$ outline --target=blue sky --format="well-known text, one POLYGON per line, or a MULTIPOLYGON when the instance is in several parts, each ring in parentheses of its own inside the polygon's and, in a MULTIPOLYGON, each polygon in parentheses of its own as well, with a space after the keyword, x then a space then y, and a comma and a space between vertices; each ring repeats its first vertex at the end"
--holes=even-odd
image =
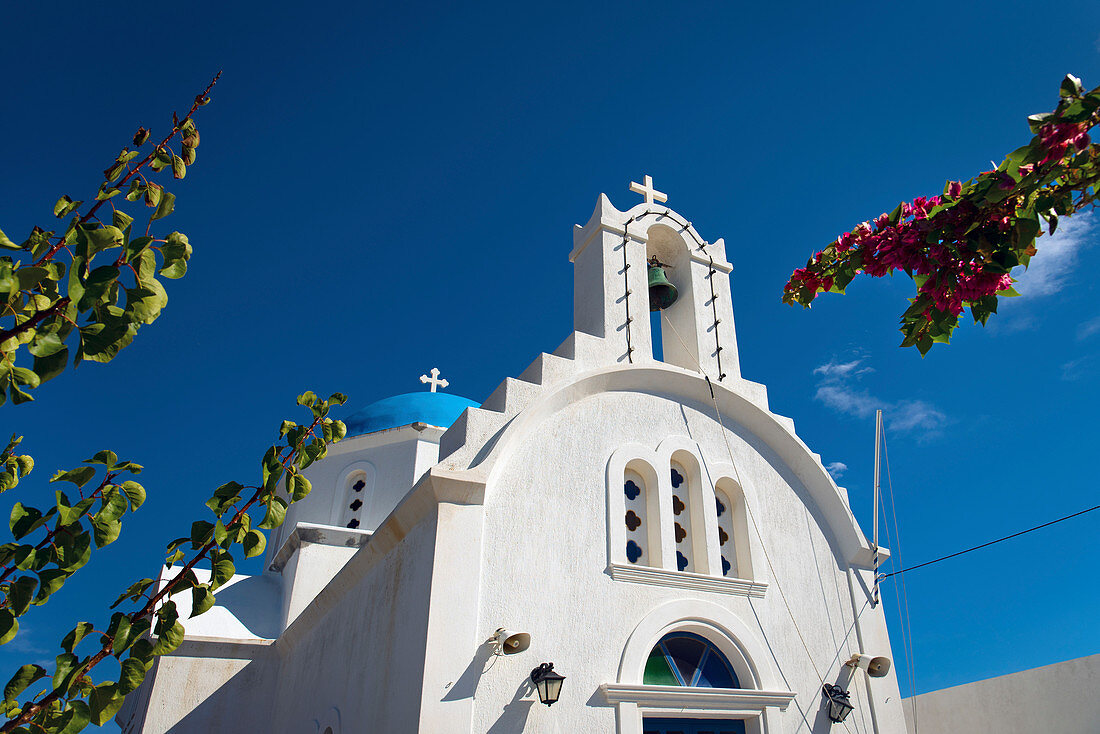
MULTIPOLYGON (((188 277, 171 285, 166 313, 111 365, 87 364, 47 385, 35 405, 0 408, 0 433, 20 432, 40 468, 9 502, 44 495, 49 474, 106 447, 146 465, 145 529, 131 526, 50 604, 26 617, 26 634, 0 651, 0 669, 52 655, 74 608, 101 608, 134 578, 154 573, 163 543, 184 533, 211 489, 231 478, 246 480, 300 391, 346 391, 353 407, 421 387, 417 376, 438 365, 456 393, 480 400, 571 330, 571 226, 586 222, 601 191, 623 210, 639 199, 626 188, 646 172, 707 240, 724 236, 731 261, 742 373, 767 385, 774 411, 794 418, 801 437, 838 471, 862 524, 869 527, 874 408, 885 408, 903 560, 915 564, 1097 503, 1093 473, 1100 378, 1100 219, 1072 219, 1058 242, 1040 241, 1034 269, 988 328, 964 326, 948 349, 900 350, 897 320, 913 287, 905 278, 855 283, 846 297, 823 297, 810 312, 781 305, 780 291, 790 271, 837 234, 908 199, 941 191, 945 178, 967 178, 1028 140, 1025 115, 1054 108, 1059 80, 1067 71, 1100 85, 1100 6, 1068 1, 1046 11, 1023 2, 825 5, 632 3, 521 4, 288 4, 116 4, 8 7, 0 59, 4 112, 0 122, 0 227, 15 238, 51 220, 51 205, 62 194, 87 199, 102 170, 140 124, 158 133, 219 68, 225 75, 197 121, 203 140, 166 226, 188 233, 195 250, 188 277)), ((917 572, 907 579, 917 692, 1099 652, 1096 517, 1092 515, 917 572)), ((892 585, 885 588, 900 673, 903 642, 892 585)))

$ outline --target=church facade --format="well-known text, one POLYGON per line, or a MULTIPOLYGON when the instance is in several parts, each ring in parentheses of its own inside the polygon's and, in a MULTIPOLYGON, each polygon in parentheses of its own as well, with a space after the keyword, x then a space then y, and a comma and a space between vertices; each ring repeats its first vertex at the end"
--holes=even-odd
MULTIPOLYGON (((482 405, 435 390, 381 401, 348 418, 349 436, 307 472, 314 488, 269 540, 263 575, 236 577, 217 593, 218 606, 187 624, 187 638, 175 653, 161 658, 116 719, 126 732, 262 732, 326 734, 432 732, 768 733, 905 732, 905 720, 894 671, 872 677, 850 659, 893 658, 882 608, 872 604, 873 548, 856 524, 845 493, 796 434, 793 421, 769 411, 765 386, 740 377, 727 254, 722 240, 708 242, 654 190, 647 176, 643 202, 623 213, 602 194, 589 222, 573 230, 574 331, 557 350, 541 354, 515 378, 507 377, 482 405), (545 662, 565 678, 556 703, 543 705, 531 674, 545 662), (667 276, 659 332, 649 321, 651 262, 667 276), (852 710, 843 722, 831 722, 826 685, 846 691, 852 710), (658 337, 664 358, 653 357, 658 337)), ((186 621, 187 595, 176 598, 186 621)))

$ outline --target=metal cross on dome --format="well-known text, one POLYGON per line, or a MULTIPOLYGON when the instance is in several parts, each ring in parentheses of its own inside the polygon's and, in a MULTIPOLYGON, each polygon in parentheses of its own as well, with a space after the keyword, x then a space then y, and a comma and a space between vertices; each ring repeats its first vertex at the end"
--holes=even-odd
POLYGON ((659 202, 667 202, 667 194, 657 191, 653 186, 653 181, 651 175, 644 175, 644 184, 639 184, 635 182, 631 181, 630 186, 630 191, 644 195, 646 204, 652 204, 655 200, 659 202))
POLYGON ((427 375, 421 375, 419 379, 423 383, 430 384, 430 391, 434 394, 437 390, 437 388, 444 388, 448 387, 449 383, 446 379, 439 378, 440 372, 439 368, 432 368, 430 372, 430 377, 427 375))

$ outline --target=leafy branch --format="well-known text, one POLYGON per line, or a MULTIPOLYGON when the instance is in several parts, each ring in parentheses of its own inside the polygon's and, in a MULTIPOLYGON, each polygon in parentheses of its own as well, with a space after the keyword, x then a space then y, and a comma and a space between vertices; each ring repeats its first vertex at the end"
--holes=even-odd
MULTIPOLYGON (((284 420, 277 440, 262 457, 260 483, 248 487, 233 481, 219 487, 206 503, 215 521, 199 520, 192 524, 191 534, 168 543, 166 565, 172 574, 154 591, 155 579, 141 578, 121 594, 111 608, 130 602, 140 606, 131 612, 115 612, 106 631, 97 631, 91 622, 79 622, 63 640, 49 687, 20 703, 19 694, 48 674, 41 665, 23 665, 4 688, 2 708, 9 718, 0 732, 45 732, 74 734, 90 723, 102 724, 115 715, 127 695, 140 685, 155 657, 173 652, 183 641, 185 631, 171 596, 191 590, 193 617, 206 612, 215 604, 215 591, 233 577, 236 569, 231 549, 238 544, 245 558, 261 555, 267 543, 263 531, 281 527, 289 505, 309 495, 312 486, 301 471, 326 455, 328 446, 341 440, 347 432, 344 424, 327 416, 331 406, 344 404, 345 396, 336 393, 324 401, 310 391, 298 397, 298 404, 310 409, 313 419, 305 426, 284 420), (120 662, 118 679, 94 683, 90 672, 110 656, 120 662), (98 647, 96 651, 79 658, 76 647, 99 632, 98 647), (210 563, 210 580, 200 583, 194 569, 200 562, 210 563), (249 509, 264 508, 264 518, 253 527, 249 509)), ((61 574, 69 575, 89 560, 91 538, 99 548, 118 537, 120 519, 128 507, 135 511, 145 499, 144 489, 130 480, 116 486, 112 481, 123 472, 139 473, 141 467, 130 462, 119 462, 112 452, 100 452, 86 463, 101 464, 106 472, 98 486, 72 508, 58 491, 58 504, 45 513, 17 504, 11 526, 18 539, 43 528, 51 518, 55 524, 38 544, 8 551, 9 544, 0 548, 0 568, 11 562, 34 569, 39 560, 27 561, 30 548, 46 550, 38 582, 21 583, 25 577, 0 584, 6 595, 0 611, 14 618, 25 612, 36 583, 39 590, 32 603, 44 603, 61 585, 52 581, 51 562, 61 574), (81 552, 58 555, 58 549, 74 546, 81 552), (101 508, 93 515, 88 511, 97 500, 101 508), (92 532, 82 524, 87 519, 92 532)), ((5 468, 0 480, 12 485, 28 473, 27 458, 14 456, 15 440, 1 457, 5 468)), ((52 481, 67 481, 82 489, 96 474, 92 465, 57 474, 52 481)))
POLYGON ((0 405, 9 398, 16 404, 34 400, 30 392, 61 373, 69 363, 69 338, 75 331, 78 335, 71 360, 74 367, 84 360, 108 362, 131 343, 139 328, 156 320, 167 303, 167 292, 158 277, 177 279, 185 276, 192 249, 187 236, 175 231, 165 237, 149 236, 153 222, 172 214, 176 196, 144 174, 170 170, 174 179, 184 179, 188 166, 194 163, 200 138, 192 116, 209 101, 209 93, 220 76, 220 71, 196 98, 182 119, 174 113, 170 132, 142 158, 139 149, 150 140, 150 131, 141 126, 133 137, 133 150, 126 146, 103 172, 104 180, 84 214, 78 212, 84 203, 62 195, 52 210, 57 219, 70 218, 63 231, 55 232, 35 226, 27 238, 18 245, 0 230, 0 249, 29 254, 34 262, 26 264, 9 256, 0 257, 0 405), (135 229, 135 219, 111 201, 128 186, 123 198, 130 203, 143 202, 148 212, 144 232, 135 229), (34 360, 29 368, 15 364, 23 346, 34 360), (109 219, 101 218, 99 211, 107 203, 112 211, 109 219), (170 143, 179 137, 180 153, 174 153, 170 143), (117 256, 106 252, 119 247, 117 256))

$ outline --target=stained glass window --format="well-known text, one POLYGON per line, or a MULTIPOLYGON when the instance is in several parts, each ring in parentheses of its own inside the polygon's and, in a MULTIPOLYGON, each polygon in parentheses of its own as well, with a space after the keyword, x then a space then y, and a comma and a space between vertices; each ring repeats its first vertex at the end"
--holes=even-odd
POLYGON ((643 683, 647 685, 665 685, 669 686, 740 689, 741 685, 724 655, 711 642, 696 634, 685 632, 675 632, 663 637, 653 649, 647 661, 643 676, 643 683))
POLYGON ((627 510, 624 517, 624 521, 627 529, 626 554, 627 559, 631 564, 650 565, 646 551, 648 537, 648 529, 646 525, 646 517, 647 501, 645 483, 641 476, 633 470, 627 470, 624 479, 624 487, 625 503, 627 510))
POLYGON ((681 465, 673 464, 671 468, 671 478, 673 489, 672 505, 673 515, 673 536, 675 541, 677 570, 682 571, 696 571, 693 561, 693 547, 691 514, 689 506, 689 486, 685 479, 686 472, 681 465))

